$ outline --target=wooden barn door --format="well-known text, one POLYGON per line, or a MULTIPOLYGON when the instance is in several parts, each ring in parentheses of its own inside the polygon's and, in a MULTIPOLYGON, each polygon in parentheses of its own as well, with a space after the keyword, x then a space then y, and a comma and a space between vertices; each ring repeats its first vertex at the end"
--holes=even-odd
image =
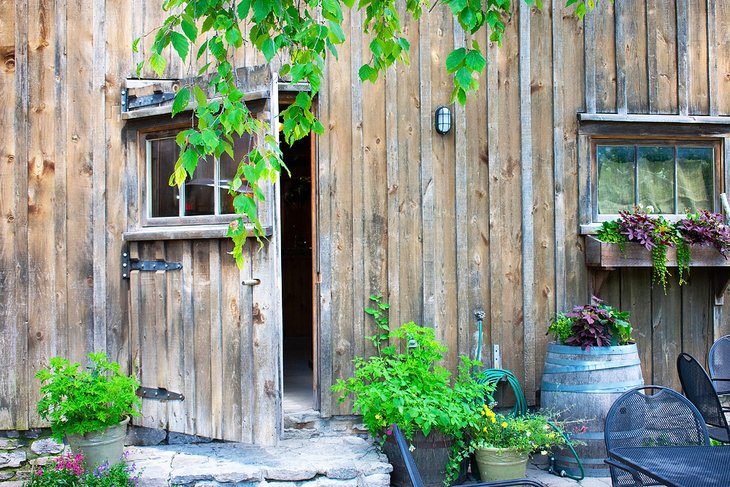
POLYGON ((149 271, 135 270, 130 273, 130 313, 131 345, 133 365, 147 394, 143 401, 142 416, 133 420, 135 425, 206 437, 271 445, 277 440, 281 398, 278 342, 275 331, 281 320, 274 300, 277 292, 272 276, 271 246, 259 250, 255 241, 247 245, 246 266, 240 272, 230 254, 232 243, 225 237, 189 240, 165 240, 130 242, 129 257, 143 261, 165 261, 172 267, 182 263, 182 269, 149 271), (163 391, 183 395, 182 401, 163 391))
MULTIPOLYGON (((266 203, 259 206, 259 218, 269 232, 262 247, 251 237, 244 248, 245 266, 239 270, 231 254, 233 243, 225 237, 226 224, 149 227, 133 229, 125 233, 130 259, 142 261, 165 261, 169 267, 150 270, 134 270, 129 273, 130 346, 133 366, 147 395, 143 399, 142 417, 133 420, 134 425, 205 437, 266 445, 275 445, 280 437, 282 425, 282 365, 281 336, 282 330, 279 187, 275 185, 267 187, 266 203)), ((278 113, 278 83, 275 75, 270 78, 269 95, 258 115, 272 123, 274 137, 278 137, 274 115, 278 113)))

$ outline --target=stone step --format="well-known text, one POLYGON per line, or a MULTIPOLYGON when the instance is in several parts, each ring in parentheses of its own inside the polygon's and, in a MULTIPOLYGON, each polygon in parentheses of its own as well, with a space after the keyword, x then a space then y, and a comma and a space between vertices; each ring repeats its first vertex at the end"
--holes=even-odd
POLYGON ((367 438, 369 437, 367 429, 361 422, 361 418, 353 416, 339 416, 322 418, 319 412, 314 409, 295 413, 286 413, 284 416, 284 430, 282 438, 287 439, 302 439, 326 436, 333 436, 352 435, 367 438))
POLYGON ((128 447, 128 463, 133 463, 141 474, 139 487, 170 487, 258 486, 275 483, 279 486, 324 487, 387 487, 390 483, 390 472, 392 468, 387 459, 371 441, 352 436, 326 436, 304 439, 283 439, 277 447, 263 447, 252 445, 222 442, 184 445, 165 445, 145 447, 128 447))

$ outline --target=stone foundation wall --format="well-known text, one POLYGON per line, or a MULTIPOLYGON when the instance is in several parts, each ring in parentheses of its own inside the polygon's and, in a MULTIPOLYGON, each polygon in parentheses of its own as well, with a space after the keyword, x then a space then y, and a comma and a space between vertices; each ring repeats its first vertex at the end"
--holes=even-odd
MULTIPOLYGON (((68 449, 68 446, 59 443, 51 438, 51 429, 44 428, 21 431, 0 431, 0 485, 7 487, 19 486, 30 477, 35 467, 51 463, 68 449)), ((146 446, 167 444, 171 445, 180 444, 207 443, 215 441, 208 438, 171 432, 148 428, 129 426, 124 445, 146 446)))
POLYGON ((42 429, 23 431, 0 431, 0 483, 6 483, 10 481, 16 484, 28 479, 35 466, 47 464, 64 451, 65 447, 52 439, 50 430, 42 429))

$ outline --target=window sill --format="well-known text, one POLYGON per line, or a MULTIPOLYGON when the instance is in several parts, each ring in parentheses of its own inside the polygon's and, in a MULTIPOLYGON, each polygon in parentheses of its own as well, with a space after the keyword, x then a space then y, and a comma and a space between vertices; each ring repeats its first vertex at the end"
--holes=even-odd
MULTIPOLYGON (((585 236, 585 257, 586 265, 592 272, 592 292, 597 295, 610 272, 618 268, 648 268, 652 267, 651 253, 638 243, 632 242, 626 242, 623 253, 618 245, 602 242, 590 235, 585 236)), ((713 277, 713 289, 715 296, 715 304, 721 305, 724 293, 730 282, 730 260, 726 259, 713 247, 692 245, 690 267, 710 267, 719 268, 713 277)), ((676 249, 669 248, 667 252, 667 267, 677 267, 676 249)))
MULTIPOLYGON (((165 240, 215 239, 227 238, 228 224, 218 224, 214 225, 194 225, 182 226, 148 227, 124 232, 123 237, 124 241, 142 241, 165 240)), ((269 237, 273 234, 272 228, 268 226, 264 228, 264 236, 269 237)), ((248 237, 254 236, 253 227, 246 225, 248 237)))

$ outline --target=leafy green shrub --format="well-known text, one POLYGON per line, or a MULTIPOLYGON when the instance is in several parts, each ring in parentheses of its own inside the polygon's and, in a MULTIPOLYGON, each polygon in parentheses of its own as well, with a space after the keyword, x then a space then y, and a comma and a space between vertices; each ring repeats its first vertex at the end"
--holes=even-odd
POLYGON ((388 333, 387 337, 391 344, 382 348, 380 354, 367 359, 356 357, 354 377, 344 380, 339 378, 332 391, 341 393, 340 402, 344 402, 350 396, 353 400, 353 412, 363 415, 363 421, 372 435, 383 439, 392 424, 398 424, 405 436, 410 439, 416 430, 428 435, 432 429, 437 429, 446 435, 458 437, 467 426, 475 401, 483 402, 485 396, 494 389, 488 384, 478 384, 468 372, 476 363, 465 357, 461 357, 462 364, 452 387, 450 371, 438 364, 448 350, 435 339, 433 330, 410 322, 388 333))
POLYGON ((138 416, 141 400, 135 395, 139 384, 135 377, 121 374, 119 364, 107 361, 106 353, 89 353, 91 365, 85 369, 78 363, 70 363, 67 359, 55 357, 50 360, 50 367, 39 371, 36 376, 41 382, 41 398, 36 409, 42 418, 50 421, 54 439, 60 442, 69 434, 82 435, 89 432, 100 431, 119 423, 127 416, 138 416))

